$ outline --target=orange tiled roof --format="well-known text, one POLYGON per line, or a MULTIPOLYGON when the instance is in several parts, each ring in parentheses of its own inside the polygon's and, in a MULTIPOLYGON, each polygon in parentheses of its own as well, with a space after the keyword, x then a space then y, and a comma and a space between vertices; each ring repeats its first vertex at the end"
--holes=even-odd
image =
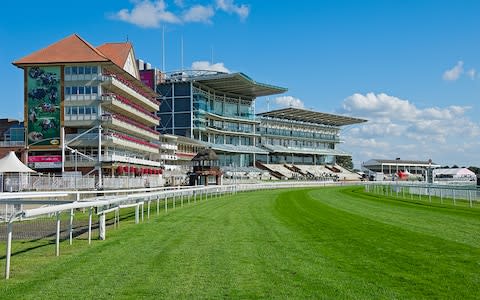
POLYGON ((107 56, 77 35, 78 34, 73 34, 53 44, 24 57, 14 62, 13 65, 36 64, 59 63, 64 62, 107 62, 110 60, 107 56))
POLYGON ((127 42, 123 43, 106 43, 96 48, 102 53, 109 59, 118 66, 123 69, 132 47, 131 43, 127 42))

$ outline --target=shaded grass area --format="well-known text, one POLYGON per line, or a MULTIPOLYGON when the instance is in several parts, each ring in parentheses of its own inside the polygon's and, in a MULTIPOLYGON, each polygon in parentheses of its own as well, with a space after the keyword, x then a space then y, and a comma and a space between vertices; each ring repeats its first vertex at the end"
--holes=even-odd
MULTIPOLYGON (((74 240, 74 247, 62 242, 60 257, 54 257, 54 245, 42 245, 42 241, 35 242, 40 246, 12 257, 12 278, 8 281, 0 281, 0 296, 7 298, 99 298, 336 298, 476 298, 479 293, 480 249, 478 239, 472 237, 478 234, 480 214, 477 210, 464 210, 397 201, 382 197, 365 194, 358 187, 313 189, 277 190, 244 193, 212 199, 166 213, 135 226, 131 221, 123 222, 119 230, 108 230, 106 241, 95 241, 91 247, 83 240, 74 240), (463 228, 458 236, 452 228, 463 228)), ((27 246, 18 242, 13 245, 19 248, 27 246)))

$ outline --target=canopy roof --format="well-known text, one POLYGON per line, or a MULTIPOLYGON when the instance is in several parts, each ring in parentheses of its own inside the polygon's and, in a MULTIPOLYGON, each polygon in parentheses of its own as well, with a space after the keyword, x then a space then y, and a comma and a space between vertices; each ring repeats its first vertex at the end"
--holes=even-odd
POLYGON ((283 93, 288 90, 285 88, 275 86, 257 82, 252 79, 243 73, 239 72, 230 74, 224 73, 219 73, 199 76, 197 77, 193 77, 192 81, 200 83, 214 90, 226 93, 230 93, 244 96, 254 98, 258 97, 283 93))
POLYGON ((17 157, 13 151, 10 151, 6 156, 1 159, 0 160, 0 173, 34 173, 37 172, 33 170, 24 165, 17 157))
POLYGON ((363 164, 365 167, 372 166, 388 165, 397 166, 395 165, 402 166, 411 166, 426 167, 431 166, 429 167, 437 168, 441 166, 431 161, 406 160, 405 160, 397 159, 399 160, 379 159, 371 159, 363 164))
POLYGON ((257 114, 257 116, 291 120, 311 123, 324 125, 339 126, 349 125, 367 122, 367 120, 363 119, 356 118, 313 111, 304 109, 294 108, 290 107, 290 108, 279 109, 257 114))

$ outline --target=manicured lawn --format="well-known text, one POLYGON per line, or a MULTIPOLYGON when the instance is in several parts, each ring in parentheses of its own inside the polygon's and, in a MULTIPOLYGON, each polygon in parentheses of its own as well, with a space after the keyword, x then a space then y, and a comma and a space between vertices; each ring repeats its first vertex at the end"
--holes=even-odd
MULTIPOLYGON (((480 293, 480 210, 400 201, 379 196, 365 194, 360 187, 277 190, 244 193, 212 199, 160 214, 136 226, 130 221, 122 221, 120 228, 107 230, 107 241, 94 241, 90 247, 84 239, 75 239, 72 247, 66 241, 61 244, 61 257, 55 257, 54 245, 44 241, 15 242, 10 281, 0 280, 0 298, 13 299, 63 298, 131 299, 148 298, 351 298, 359 299, 386 298, 477 298, 480 293)), ((1 246, 0 268, 4 268, 4 247, 1 246)))

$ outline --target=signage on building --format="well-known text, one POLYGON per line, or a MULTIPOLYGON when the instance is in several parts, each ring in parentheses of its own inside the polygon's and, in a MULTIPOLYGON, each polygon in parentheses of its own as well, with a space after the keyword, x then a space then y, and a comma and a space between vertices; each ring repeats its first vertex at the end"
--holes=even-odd
POLYGON ((44 148, 42 149, 54 148, 58 149, 60 144, 61 112, 61 68, 58 66, 45 66, 43 67, 30 67, 26 68, 26 89, 25 112, 26 116, 25 121, 26 123, 27 145, 30 149, 37 148, 44 148))
POLYGON ((62 159, 61 155, 50 155, 48 156, 29 156, 28 159, 28 165, 33 168, 36 169, 42 169, 61 168, 62 166, 62 159))

